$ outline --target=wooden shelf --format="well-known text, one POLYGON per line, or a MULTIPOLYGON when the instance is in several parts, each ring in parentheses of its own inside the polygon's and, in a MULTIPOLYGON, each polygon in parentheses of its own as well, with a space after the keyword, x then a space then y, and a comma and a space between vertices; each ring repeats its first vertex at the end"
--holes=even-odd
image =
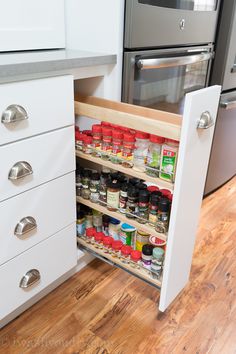
POLYGON ((141 229, 141 230, 157 237, 162 240, 166 241, 168 239, 167 238, 166 234, 160 233, 157 232, 153 227, 148 225, 149 224, 141 224, 137 221, 134 219, 130 219, 125 216, 125 214, 120 213, 117 211, 110 211, 105 207, 99 204, 91 202, 92 201, 77 196, 77 202, 78 202, 91 208, 101 212, 104 214, 108 215, 121 221, 125 223, 129 224, 133 226, 137 229, 141 229))
POLYGON ((134 129, 176 140, 180 140, 182 120, 182 116, 177 114, 157 110, 144 107, 127 104, 90 96, 84 97, 77 94, 74 105, 75 105, 75 111, 76 115, 80 115, 104 121, 134 129))
POLYGON ((171 191, 172 192, 174 188, 174 184, 163 180, 159 178, 155 177, 148 176, 146 173, 142 172, 135 171, 133 168, 126 168, 119 164, 113 164, 112 162, 104 160, 98 157, 93 157, 92 155, 88 154, 84 154, 83 152, 77 151, 76 152, 76 156, 83 159, 109 168, 123 173, 129 176, 135 177, 152 183, 156 185, 161 189, 167 189, 171 191))
POLYGON ((100 259, 101 258, 105 260, 108 260, 108 263, 115 265, 125 270, 133 275, 138 277, 152 285, 160 289, 161 285, 161 281, 158 279, 154 279, 151 275, 151 273, 140 267, 139 269, 135 268, 130 264, 123 263, 121 259, 117 257, 113 257, 110 253, 106 253, 101 249, 97 248, 93 245, 91 243, 87 243, 86 241, 79 237, 77 237, 77 240, 79 244, 80 245, 86 250, 91 252, 94 256, 98 255, 100 259))

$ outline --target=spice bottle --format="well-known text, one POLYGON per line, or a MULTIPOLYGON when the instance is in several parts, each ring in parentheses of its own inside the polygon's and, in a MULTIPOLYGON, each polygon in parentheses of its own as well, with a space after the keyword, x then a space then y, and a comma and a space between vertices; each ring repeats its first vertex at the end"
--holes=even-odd
POLYGON ((103 221, 102 220, 102 215, 104 215, 100 212, 96 210, 93 210, 93 225, 96 229, 97 232, 102 232, 102 225, 103 221))
POLYGON ((151 225, 152 225, 156 224, 157 220, 158 210, 158 204, 162 195, 160 191, 155 191, 157 192, 152 192, 150 196, 149 213, 148 219, 151 225))
POLYGON ((77 218, 77 224, 76 222, 77 234, 79 236, 83 236, 85 232, 85 216, 84 212, 80 211, 79 213, 78 211, 77 218))
POLYGON ((130 259, 132 262, 131 261, 131 266, 136 268, 136 267, 138 268, 139 267, 138 263, 139 264, 141 260, 141 252, 137 250, 132 250, 134 251, 131 251, 130 259))
POLYGON ((85 229, 87 229, 93 227, 93 217, 92 210, 91 208, 87 208, 85 212, 85 229))
POLYGON ((135 246, 136 250, 142 251, 143 246, 147 244, 150 244, 149 238, 150 236, 150 234, 142 231, 140 230, 137 231, 136 240, 136 244, 135 246))
POLYGON ((94 238, 95 242, 95 247, 100 248, 100 249, 103 248, 103 238, 106 236, 101 232, 95 232, 94 238))
POLYGON ((132 219, 133 219, 137 216, 138 212, 138 198, 139 192, 137 188, 133 186, 130 186, 128 190, 128 198, 126 212, 126 217, 132 219))
POLYGON ((106 253, 110 253, 112 247, 113 239, 113 238, 109 236, 105 236, 103 239, 104 252, 106 253))
POLYGON ((179 146, 179 142, 171 139, 165 139, 165 142, 162 148, 161 156, 160 171, 159 177, 164 180, 171 182, 174 182, 175 173, 177 161, 178 152, 179 146))
POLYGON ((107 188, 109 177, 109 173, 110 173, 109 169, 108 171, 103 170, 100 177, 99 195, 99 203, 102 205, 106 205, 107 201, 107 188))
POLYGON ((90 198, 91 202, 98 203, 99 199, 99 193, 100 177, 99 173, 95 172, 93 174, 92 172, 90 183, 90 198))
POLYGON ((158 247, 155 247, 153 250, 152 260, 151 265, 151 269, 153 278, 157 278, 156 279, 160 278, 161 274, 162 274, 162 270, 164 257, 164 250, 158 247))
POLYGON ((86 238, 87 242, 92 243, 93 245, 94 241, 94 237, 96 232, 96 229, 94 228, 89 228, 87 229, 86 230, 86 238))
POLYGON ((100 157, 100 156, 99 150, 101 150, 102 132, 102 126, 99 124, 95 124, 93 125, 92 126, 92 139, 93 150, 92 155, 96 157, 100 157))
POLYGON ((77 150, 80 151, 82 151, 83 150, 84 140, 85 135, 81 133, 76 131, 75 133, 75 137, 76 141, 75 140, 76 145, 75 145, 77 150))
POLYGON ((119 211, 122 213, 126 213, 126 210, 128 198, 128 191, 129 185, 126 183, 122 183, 120 191, 119 204, 119 211))
POLYGON ((128 224, 124 223, 123 223, 119 232, 119 238, 122 242, 125 245, 129 245, 129 246, 133 245, 134 235, 135 237, 136 228, 128 224))
POLYGON ((114 240, 112 244, 112 254, 114 257, 118 256, 119 258, 120 254, 120 251, 123 245, 121 241, 119 240, 114 240))
POLYGON ((146 190, 140 190, 139 193, 138 211, 138 215, 139 217, 138 222, 144 224, 147 222, 149 214, 149 192, 146 190))
POLYGON ((116 164, 120 163, 122 154, 123 135, 123 132, 118 130, 113 130, 112 133, 112 149, 111 153, 110 160, 112 163, 116 164))
POLYGON ((101 147, 102 153, 101 155, 102 159, 107 160, 108 160, 112 149, 112 129, 108 126, 103 126, 102 129, 102 140, 101 147))
POLYGON ((135 137, 131 134, 129 134, 125 133, 123 139, 123 143, 122 158, 126 160, 122 162, 122 166, 124 167, 131 168, 133 165, 133 154, 135 146, 135 137))
POLYGON ((119 182, 116 180, 112 180, 112 181, 108 183, 107 194, 107 209, 111 211, 116 211, 119 207, 119 202, 120 186, 119 182))
POLYGON ((127 245, 123 245, 121 249, 121 255, 123 264, 124 263, 129 263, 130 256, 132 249, 132 247, 127 245))
POLYGON ((153 248, 152 246, 147 244, 148 245, 144 245, 142 249, 142 261, 143 267, 148 268, 146 269, 151 269, 152 257, 153 248))
POLYGON ((119 240, 120 221, 117 219, 111 217, 109 222, 108 233, 109 231, 109 236, 110 236, 115 240, 119 240))
POLYGON ((82 179, 83 171, 78 165, 76 168, 76 194, 77 196, 81 196, 82 190, 82 179))
POLYGON ((150 135, 148 150, 147 157, 146 172, 149 176, 158 177, 159 177, 161 154, 162 144, 164 143, 165 139, 161 137, 154 135, 150 135))
POLYGON ((91 171, 89 170, 84 170, 82 176, 82 190, 81 194, 82 198, 87 199, 91 198, 90 197, 90 190, 89 188, 91 175, 91 171))
POLYGON ((87 136, 85 135, 84 139, 83 143, 84 141, 83 148, 83 152, 86 154, 92 154, 93 148, 92 141, 93 141, 91 136, 87 136))
POLYGON ((149 134, 137 131, 135 136, 136 140, 134 152, 133 164, 134 164, 133 168, 134 170, 143 172, 145 171, 145 167, 148 149, 149 139, 149 134))
POLYGON ((109 236, 109 226, 110 218, 109 216, 104 214, 102 217, 102 230, 105 235, 105 236, 109 236))
POLYGON ((170 207, 170 201, 166 198, 161 198, 158 204, 158 211, 156 227, 156 231, 162 233, 163 233, 167 232, 168 228, 169 221, 170 207))

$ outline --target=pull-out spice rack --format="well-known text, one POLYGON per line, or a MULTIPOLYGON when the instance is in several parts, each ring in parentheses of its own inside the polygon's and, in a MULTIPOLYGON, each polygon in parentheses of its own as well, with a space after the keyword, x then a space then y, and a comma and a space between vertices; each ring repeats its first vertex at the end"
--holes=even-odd
POLYGON ((164 311, 184 287, 188 281, 190 271, 198 221, 211 147, 221 88, 217 85, 190 93, 185 96, 184 113, 180 115, 98 98, 77 96, 75 104, 75 112, 77 116, 83 116, 116 124, 133 129, 175 140, 180 142, 175 180, 174 184, 119 165, 78 151, 76 154, 78 158, 114 169, 130 176, 139 178, 155 184, 161 188, 168 189, 173 192, 173 197, 168 235, 157 233, 149 224, 140 224, 136 219, 127 219, 125 215, 118 212, 109 211, 106 207, 78 197, 77 201, 101 212, 128 223, 149 233, 154 234, 159 238, 167 241, 165 258, 162 277, 162 281, 152 278, 151 274, 143 275, 141 270, 125 264, 117 258, 111 259, 109 255, 82 239, 78 238, 78 242, 81 247, 101 259, 119 267, 157 287, 160 288, 159 310, 164 311))

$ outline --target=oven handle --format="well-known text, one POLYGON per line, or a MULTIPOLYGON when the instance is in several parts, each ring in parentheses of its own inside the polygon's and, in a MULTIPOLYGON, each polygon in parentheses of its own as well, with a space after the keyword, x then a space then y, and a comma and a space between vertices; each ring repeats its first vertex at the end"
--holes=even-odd
POLYGON ((178 57, 163 58, 149 59, 139 59, 136 64, 137 66, 140 70, 153 69, 169 67, 173 67, 187 65, 195 63, 209 60, 214 57, 212 52, 209 53, 202 53, 193 55, 178 57))
POLYGON ((229 102, 225 101, 221 101, 223 102, 220 102, 220 107, 225 109, 227 110, 231 109, 235 109, 236 107, 236 101, 227 101, 229 102))

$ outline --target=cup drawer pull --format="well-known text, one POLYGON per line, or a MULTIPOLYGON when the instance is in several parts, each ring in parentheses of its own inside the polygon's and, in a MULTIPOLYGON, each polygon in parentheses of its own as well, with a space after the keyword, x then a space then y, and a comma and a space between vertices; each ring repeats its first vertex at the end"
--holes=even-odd
POLYGON ((11 169, 8 176, 8 179, 14 181, 25 177, 29 175, 33 174, 33 170, 31 166, 28 162, 24 161, 20 161, 15 164, 14 165, 11 169))
POLYGON ((29 216, 22 218, 18 223, 15 228, 14 233, 17 237, 19 237, 23 236, 29 232, 36 229, 37 228, 37 224, 35 219, 33 217, 29 216))
POLYGON ((25 109, 21 106, 16 104, 12 104, 6 108, 2 114, 1 121, 3 124, 7 124, 16 122, 26 120, 28 119, 28 115, 25 109))
POLYGON ((206 112, 203 112, 200 118, 197 123, 197 129, 208 129, 214 125, 214 121, 211 116, 209 112, 208 111, 204 111, 206 112))
POLYGON ((40 280, 41 276, 40 277, 40 272, 36 269, 31 269, 24 275, 20 281, 19 286, 20 288, 25 289, 30 287, 34 284, 40 280))

